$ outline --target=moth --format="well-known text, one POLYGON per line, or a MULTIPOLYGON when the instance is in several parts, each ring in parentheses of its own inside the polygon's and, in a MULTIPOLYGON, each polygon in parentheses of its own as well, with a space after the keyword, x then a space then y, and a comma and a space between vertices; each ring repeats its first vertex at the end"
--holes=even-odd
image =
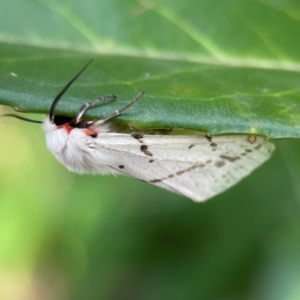
POLYGON ((261 137, 251 136, 224 136, 210 137, 206 135, 196 135, 151 134, 134 130, 126 133, 122 132, 116 124, 111 122, 112 118, 122 113, 135 103, 144 95, 144 90, 135 99, 120 109, 99 120, 89 120, 84 117, 86 110, 104 100, 117 98, 112 94, 100 97, 82 105, 74 117, 55 115, 55 109, 62 96, 71 85, 82 73, 92 61, 91 60, 73 77, 54 99, 49 113, 42 122, 28 119, 12 114, 6 114, 23 120, 38 123, 42 123, 42 127, 46 135, 46 144, 58 161, 71 171, 79 173, 121 174, 136 178, 199 202, 204 201, 226 190, 238 182, 271 157, 275 145, 261 137))

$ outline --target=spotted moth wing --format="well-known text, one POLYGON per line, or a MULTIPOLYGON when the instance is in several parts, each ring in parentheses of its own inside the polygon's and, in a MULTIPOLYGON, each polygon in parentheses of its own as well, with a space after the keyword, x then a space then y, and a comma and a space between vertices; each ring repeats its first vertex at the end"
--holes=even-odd
POLYGON ((261 137, 237 136, 224 136, 209 138, 204 136, 148 135, 134 134, 104 133, 95 139, 87 141, 86 146, 96 150, 101 156, 99 163, 117 172, 140 179, 175 193, 188 197, 195 201, 204 201, 224 191, 238 182, 268 159, 274 149, 274 144, 261 137))

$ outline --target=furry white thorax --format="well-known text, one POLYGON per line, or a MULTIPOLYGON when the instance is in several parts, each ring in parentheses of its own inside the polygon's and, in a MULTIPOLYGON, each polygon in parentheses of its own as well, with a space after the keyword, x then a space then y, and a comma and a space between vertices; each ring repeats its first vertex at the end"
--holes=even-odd
MULTIPOLYGON (((84 132, 84 129, 74 128, 69 132, 64 128, 60 128, 51 122, 47 115, 42 125, 42 128, 46 134, 46 143, 48 148, 54 155, 59 162, 60 162, 70 170, 79 173, 99 173, 103 174, 110 173, 119 173, 104 165, 107 160, 106 160, 99 150, 94 148, 93 145, 95 139, 84 132)), ((106 133, 111 131, 112 124, 108 122, 100 125, 92 129, 100 133, 106 133)))

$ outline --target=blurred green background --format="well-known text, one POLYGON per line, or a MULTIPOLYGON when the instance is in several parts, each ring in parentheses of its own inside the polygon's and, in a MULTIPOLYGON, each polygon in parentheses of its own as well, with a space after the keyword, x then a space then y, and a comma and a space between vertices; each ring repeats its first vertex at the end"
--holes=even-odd
POLYGON ((72 174, 60 165, 45 147, 44 135, 38 125, 19 122, 13 119, 1 120, 0 194, 0 299, 299 299, 300 257, 299 163, 300 143, 295 141, 276 141, 277 149, 272 159, 235 187, 205 203, 199 204, 136 180, 124 177, 80 175, 72 174))
MULTIPOLYGON (((0 120, 0 263, 0 300, 80 300, 85 299, 124 300, 203 299, 224 300, 247 299, 300 300, 300 173, 300 145, 298 140, 276 140, 277 150, 269 161, 235 187, 205 203, 199 204, 142 182, 125 177, 78 175, 69 172, 57 162, 46 148, 43 133, 39 126, 6 118, 0 120)), ((289 70, 299 76, 299 32, 300 6, 295 2, 283 0, 246 1, 163 1, 159 2, 127 1, 15 1, 2 0, 0 14, 0 41, 9 44, 21 43, 49 48, 79 49, 84 54, 107 52, 151 56, 158 54, 182 57, 183 61, 193 56, 214 63, 216 59, 238 63, 241 59, 253 67, 258 62, 258 67, 271 66, 289 70), (101 26, 95 27, 96 36, 75 17, 73 11, 80 12, 91 23, 98 18, 101 26), (177 24, 182 30, 180 36, 172 29, 177 20, 172 10, 191 22, 177 24), (154 21, 153 28, 138 26, 137 18, 150 23, 154 16, 164 16, 161 22, 154 21), (205 46, 200 49, 195 27, 211 40, 200 40, 205 46), (127 12, 137 8, 134 13, 139 17, 131 19, 127 12), (151 14, 142 14, 141 6, 151 14)), ((0 114, 13 111, 1 105, 0 114)), ((246 96, 239 101, 247 103, 252 99, 246 96)), ((295 85, 295 104, 299 96, 295 85)), ((3 70, 10 59, 3 60, 3 70)), ((272 132, 283 128, 276 128, 270 127, 272 132)), ((6 87, 1 86, 1 94, 6 87)), ((297 113, 297 105, 292 109, 297 113)), ((30 61, 30 50, 27 55, 30 61)))

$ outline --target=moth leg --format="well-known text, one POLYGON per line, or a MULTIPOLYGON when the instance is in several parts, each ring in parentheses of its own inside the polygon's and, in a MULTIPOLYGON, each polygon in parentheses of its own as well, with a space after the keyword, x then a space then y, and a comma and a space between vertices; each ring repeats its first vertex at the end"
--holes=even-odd
POLYGON ((172 133, 173 129, 171 128, 162 128, 146 129, 141 129, 134 127, 136 126, 130 125, 128 126, 130 130, 136 133, 146 134, 150 134, 152 135, 157 133, 166 134, 172 133))
POLYGON ((74 118, 74 124, 77 124, 81 119, 86 110, 93 106, 97 104, 101 101, 108 99, 116 99, 117 97, 117 96, 113 94, 109 94, 95 99, 87 103, 83 104, 79 110, 74 118))
POLYGON ((144 95, 145 91, 142 91, 134 100, 129 103, 118 110, 117 110, 111 114, 99 120, 95 121, 92 123, 91 124, 92 126, 96 126, 103 123, 112 118, 120 114, 131 106, 136 102, 144 95))
POLYGON ((144 130, 144 133, 151 134, 157 134, 155 133, 166 134, 170 133, 174 130, 171 128, 158 128, 156 129, 148 129, 144 130))

